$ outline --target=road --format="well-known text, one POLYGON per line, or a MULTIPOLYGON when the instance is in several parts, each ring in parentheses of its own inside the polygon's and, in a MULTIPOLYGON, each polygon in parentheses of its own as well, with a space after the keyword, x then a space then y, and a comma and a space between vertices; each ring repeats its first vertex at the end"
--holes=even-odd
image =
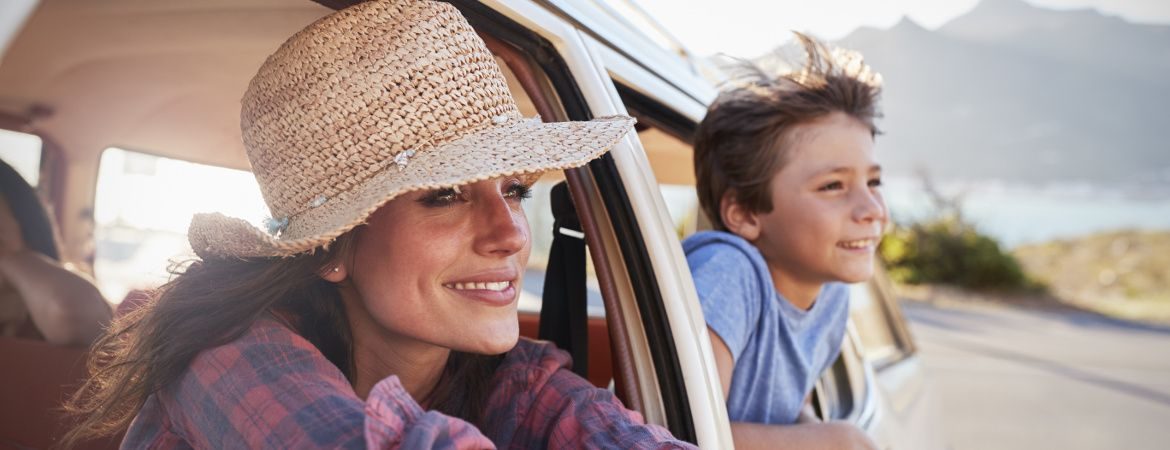
POLYGON ((918 346, 937 402, 944 412, 943 423, 947 439, 955 450, 1074 449, 1170 449, 1170 327, 1158 327, 1122 322, 1079 311, 1029 309, 961 303, 939 306, 908 300, 902 304, 918 346))

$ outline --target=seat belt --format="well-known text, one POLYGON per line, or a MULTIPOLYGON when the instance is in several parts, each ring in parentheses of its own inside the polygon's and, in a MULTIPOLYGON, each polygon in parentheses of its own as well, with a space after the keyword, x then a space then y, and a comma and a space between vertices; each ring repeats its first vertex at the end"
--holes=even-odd
POLYGON ((587 379, 588 369, 588 350, 586 278, 586 246, 579 219, 572 202, 566 182, 562 181, 553 187, 551 193, 551 207, 554 219, 553 236, 545 277, 538 333, 538 338, 552 342, 558 347, 569 352, 573 358, 572 371, 587 379))

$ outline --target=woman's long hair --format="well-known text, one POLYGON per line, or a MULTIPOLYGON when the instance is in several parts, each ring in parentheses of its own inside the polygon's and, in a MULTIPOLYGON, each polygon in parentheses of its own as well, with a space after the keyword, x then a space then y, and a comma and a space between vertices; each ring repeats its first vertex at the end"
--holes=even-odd
MULTIPOLYGON (((67 412, 77 417, 76 426, 64 435, 60 445, 66 448, 85 440, 112 435, 125 429, 149 396, 180 378, 198 352, 231 342, 241 336, 257 320, 271 311, 292 315, 296 331, 314 345, 353 382, 354 371, 352 340, 338 286, 321 278, 318 271, 351 249, 354 231, 340 237, 330 248, 290 258, 251 259, 218 259, 193 262, 157 291, 145 305, 115 319, 108 330, 95 344, 87 364, 91 375, 65 406, 67 412)), ((435 410, 479 424, 488 393, 488 383, 501 358, 452 352, 438 385, 422 403, 435 410)))

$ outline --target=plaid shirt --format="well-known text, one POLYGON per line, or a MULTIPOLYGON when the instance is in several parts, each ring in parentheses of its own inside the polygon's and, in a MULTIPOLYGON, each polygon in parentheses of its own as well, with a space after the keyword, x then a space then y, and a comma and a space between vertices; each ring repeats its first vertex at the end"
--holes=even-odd
POLYGON ((646 424, 638 413, 625 409, 609 391, 596 388, 567 369, 571 358, 550 344, 523 339, 510 351, 494 376, 494 388, 489 397, 485 425, 481 430, 459 419, 421 409, 394 375, 377 383, 363 403, 338 368, 330 363, 313 345, 274 319, 261 319, 236 341, 201 352, 182 376, 169 387, 149 397, 128 430, 121 448, 177 449, 188 448, 224 449, 241 448, 477 448, 694 448, 691 444, 673 439, 665 428, 646 424))

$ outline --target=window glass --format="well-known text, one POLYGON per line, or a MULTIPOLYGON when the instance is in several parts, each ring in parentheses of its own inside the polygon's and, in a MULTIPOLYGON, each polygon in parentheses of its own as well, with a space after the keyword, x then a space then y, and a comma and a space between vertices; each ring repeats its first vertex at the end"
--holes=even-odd
POLYGON ((254 178, 249 172, 195 163, 114 148, 105 150, 100 161, 94 208, 95 232, 95 252, 94 271, 99 287, 107 299, 117 304, 132 290, 158 287, 169 279, 168 269, 173 263, 186 261, 194 257, 185 234, 194 213, 216 212, 247 220, 260 228, 268 212, 254 178))
POLYGON ((42 147, 42 141, 40 137, 35 135, 0 129, 0 159, 12 166, 31 186, 38 186, 42 147))

